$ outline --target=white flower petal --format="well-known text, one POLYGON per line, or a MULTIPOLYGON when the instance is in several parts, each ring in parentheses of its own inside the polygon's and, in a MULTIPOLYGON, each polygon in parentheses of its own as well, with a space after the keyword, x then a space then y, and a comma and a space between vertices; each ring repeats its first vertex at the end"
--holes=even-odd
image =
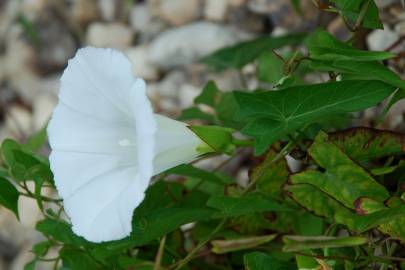
POLYGON ((190 131, 184 123, 166 117, 161 115, 155 115, 158 128, 156 135, 156 146, 154 164, 154 175, 158 174, 166 170, 181 164, 189 162, 197 158, 199 154, 196 149, 201 143, 201 141, 194 133, 190 131))
POLYGON ((154 115, 149 101, 146 96, 146 86, 144 80, 133 77, 130 62, 122 53, 111 49, 101 49, 89 47, 78 51, 75 57, 70 60, 62 77, 58 103, 48 127, 49 140, 52 150, 50 161, 58 192, 63 199, 65 209, 72 222, 74 232, 90 241, 100 242, 120 239, 130 234, 133 211, 142 201, 152 176, 180 164, 194 160, 198 155, 196 148, 201 142, 199 138, 187 128, 185 124, 159 115, 154 115))
POLYGON ((144 80, 133 77, 129 60, 120 52, 109 49, 86 48, 78 51, 75 57, 71 59, 62 77, 58 103, 48 127, 48 132, 52 153, 50 157, 51 168, 55 176, 55 183, 60 194, 64 201, 66 211, 71 219, 75 233, 93 242, 99 242, 120 239, 130 234, 133 210, 142 201, 153 172, 154 140, 156 125, 150 103, 146 96, 144 80))

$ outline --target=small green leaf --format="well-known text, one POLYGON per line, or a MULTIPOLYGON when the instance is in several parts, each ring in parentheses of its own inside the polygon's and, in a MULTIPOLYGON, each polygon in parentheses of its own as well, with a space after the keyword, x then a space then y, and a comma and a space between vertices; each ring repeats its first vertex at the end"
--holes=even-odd
POLYGON ((89 246, 87 245, 92 245, 91 243, 73 233, 70 225, 62 221, 55 220, 51 219, 46 219, 39 221, 36 225, 36 230, 42 233, 47 236, 53 237, 56 240, 66 244, 75 245, 79 246, 82 245, 89 246))
POLYGON ((344 17, 349 20, 354 24, 358 19, 364 8, 366 9, 362 23, 362 26, 373 29, 384 29, 379 16, 378 8, 373 0, 355 0, 357 1, 349 0, 331 0, 331 2, 335 3, 338 9, 342 11, 344 17))
POLYGON ((47 139, 47 126, 45 126, 36 133, 29 137, 26 143, 24 144, 25 148, 26 148, 32 151, 36 151, 40 149, 45 143, 47 139))
POLYGON ((192 131, 204 141, 210 148, 216 152, 221 153, 229 154, 229 155, 233 153, 235 149, 235 145, 233 143, 233 135, 234 130, 232 129, 219 126, 191 126, 190 129, 192 131))
POLYGON ((256 194, 251 196, 239 197, 215 196, 210 198, 207 203, 207 206, 214 208, 221 212, 214 215, 217 217, 230 217, 243 215, 256 212, 279 211, 291 211, 291 209, 276 202, 272 200, 264 198, 261 196, 256 194))
POLYGON ((325 31, 318 31, 307 42, 311 59, 323 60, 327 60, 331 61, 336 60, 368 61, 377 61, 384 60, 395 57, 395 54, 389 52, 381 51, 371 51, 361 50, 354 48, 347 44, 334 38, 332 35, 325 31))
POLYGON ((188 120, 204 120, 208 122, 209 123, 214 123, 214 119, 215 119, 213 115, 203 112, 200 108, 196 107, 189 107, 191 108, 184 109, 181 113, 181 114, 177 119, 181 121, 188 120))
POLYGON ((382 121, 385 117, 393 105, 394 105, 399 101, 405 98, 405 89, 397 89, 397 90, 391 97, 388 102, 383 111, 380 115, 379 117, 379 121, 382 121))
POLYGON ((258 190, 264 194, 271 196, 276 196, 280 195, 282 191, 281 188, 286 181, 289 175, 289 171, 287 163, 285 159, 280 159, 274 163, 273 161, 277 154, 274 149, 270 149, 265 155, 261 163, 254 167, 251 171, 250 176, 250 180, 256 183, 258 190))
POLYGON ((82 269, 90 270, 107 270, 107 268, 105 267, 100 266, 100 264, 93 259, 90 255, 83 251, 79 249, 74 248, 67 246, 66 246, 61 249, 59 253, 64 267, 66 267, 71 270, 84 270, 82 269))
POLYGON ((388 85, 378 81, 342 81, 311 85, 299 86, 288 88, 278 91, 272 91, 255 93, 235 92, 234 94, 240 107, 240 116, 249 120, 242 132, 255 138, 255 150, 256 154, 262 154, 272 143, 297 130, 315 122, 319 122, 333 115, 344 113, 359 111, 375 105, 387 97, 394 91, 394 87, 388 85))
POLYGON ((159 209, 143 216, 139 216, 135 213, 133 220, 133 229, 131 235, 131 240, 129 243, 133 246, 139 246, 150 242, 150 241, 158 239, 164 235, 178 228, 182 225, 193 222, 204 220, 209 220, 216 211, 206 208, 196 208, 192 207, 188 208, 174 208, 167 208, 159 209))
POLYGON ((293 263, 279 259, 275 256, 271 255, 261 252, 251 252, 253 253, 249 253, 244 256, 244 264, 247 270, 287 270, 296 269, 296 267, 293 263))
POLYGON ((217 106, 216 108, 217 116, 221 124, 226 127, 234 128, 238 129, 242 127, 245 123, 243 119, 239 119, 237 115, 237 113, 239 110, 239 106, 232 92, 230 93, 222 93, 217 106))
POLYGON ((283 68, 284 62, 273 53, 269 52, 265 52, 260 55, 260 56, 258 60, 258 77, 261 81, 273 84, 275 84, 280 81, 280 79, 284 77, 283 68))
MULTIPOLYGON (((405 82, 394 72, 382 64, 378 62, 365 62, 349 60, 322 61, 322 60, 311 60, 310 63, 310 68, 321 71, 331 71, 356 75, 356 80, 379 80, 396 87, 400 88, 405 89, 405 82)), ((348 79, 352 81, 352 78, 348 79)))
POLYGON ((18 203, 19 193, 15 186, 9 182, 6 178, 0 177, 0 204, 10 210, 16 215, 17 219, 19 219, 18 208, 18 203))
POLYGON ((9 175, 7 170, 3 168, 0 167, 0 177, 8 177, 9 175))
POLYGON ((195 98, 194 101, 195 104, 204 104, 209 106, 213 108, 216 106, 218 97, 219 97, 220 92, 217 86, 214 81, 209 81, 203 89, 200 95, 195 98))
POLYGON ((45 256, 52 245, 52 243, 48 241, 44 241, 36 244, 32 247, 32 252, 38 257, 43 257, 45 256))
POLYGON ((352 246, 357 246, 365 244, 368 242, 368 239, 364 237, 339 237, 317 236, 284 236, 283 240, 285 244, 282 251, 288 252, 292 252, 308 250, 314 249, 329 248, 347 247, 352 246))
POLYGON ((268 51, 289 45, 296 45, 302 42, 306 35, 304 34, 294 34, 278 37, 262 37, 249 41, 240 43, 233 46, 221 49, 202 59, 201 62, 218 71, 220 71, 231 68, 240 69, 260 56, 264 51, 268 51))
POLYGON ((13 151, 16 150, 20 149, 20 147, 18 143, 13 140, 9 139, 7 139, 2 142, 1 149, 4 161, 8 167, 12 167, 16 162, 14 158, 14 156, 13 151))
POLYGON ((155 262, 151 261, 146 261, 141 259, 130 257, 125 256, 121 256, 120 258, 119 256, 118 262, 121 267, 125 269, 144 270, 153 270, 155 265, 155 262))
POLYGON ((378 176, 381 175, 389 174, 395 171, 398 167, 397 165, 393 166, 385 167, 375 168, 370 170, 371 174, 378 176))
POLYGON ((319 266, 319 264, 315 258, 307 256, 304 256, 296 255, 296 260, 298 269, 312 269, 310 270, 317 269, 319 266))
POLYGON ((277 235, 278 234, 272 234, 270 235, 258 236, 252 237, 248 237, 233 239, 221 240, 217 240, 211 241, 212 246, 212 252, 216 253, 217 254, 222 254, 239 250, 248 249, 267 243, 273 240, 277 235))
POLYGON ((196 178, 218 184, 223 184, 223 185, 232 183, 232 179, 226 176, 219 173, 210 172, 193 166, 189 164, 183 164, 166 171, 166 173, 171 174, 173 174, 185 176, 196 178))
POLYGON ((36 262, 37 262, 35 258, 34 260, 31 261, 26 264, 25 263, 24 270, 35 270, 36 262))

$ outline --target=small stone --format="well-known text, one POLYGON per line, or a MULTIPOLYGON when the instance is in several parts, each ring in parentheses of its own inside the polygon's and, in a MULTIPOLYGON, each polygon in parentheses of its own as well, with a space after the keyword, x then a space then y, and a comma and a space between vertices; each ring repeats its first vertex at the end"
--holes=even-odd
POLYGON ((265 13, 259 13, 259 14, 248 9, 243 7, 235 7, 230 9, 228 16, 227 21, 239 29, 249 32, 258 33, 263 33, 267 34, 271 33, 274 26, 269 15, 265 13))
POLYGON ((199 0, 157 0, 156 3, 159 16, 165 21, 172 25, 179 26, 195 20, 200 16, 200 10, 201 8, 199 0))
POLYGON ((178 104, 172 99, 165 98, 167 99, 161 99, 157 107, 159 112, 165 112, 166 114, 171 115, 178 114, 180 110, 178 104))
POLYGON ((147 4, 136 4, 131 10, 129 20, 131 25, 133 29, 137 31, 141 31, 141 32, 148 28, 148 27, 152 21, 152 17, 151 12, 147 4))
POLYGON ((241 89, 243 87, 240 74, 238 71, 234 70, 227 70, 219 74, 217 73, 208 74, 206 81, 213 80, 221 91, 229 91, 237 89, 241 89))
POLYGON ((243 6, 246 2, 246 0, 228 0, 230 6, 235 7, 239 7, 243 6))
POLYGON ((186 108, 192 106, 193 104, 194 99, 200 94, 201 89, 190 84, 185 84, 180 88, 179 95, 179 100, 181 108, 186 108))
POLYGON ((5 76, 5 68, 4 61, 4 57, 0 57, 0 82, 2 82, 5 76))
POLYGON ((80 23, 78 24, 86 25, 92 21, 96 20, 99 15, 99 11, 97 3, 97 0, 74 0, 72 4, 72 13, 73 19, 74 21, 80 23))
POLYGON ((133 65, 133 71, 135 75, 142 78, 146 80, 157 80, 159 76, 159 72, 157 68, 149 61, 147 54, 148 51, 147 46, 143 45, 135 47, 126 50, 125 53, 131 61, 133 65))
POLYGON ((401 2, 398 0, 375 0, 376 5, 377 5, 379 9, 380 7, 380 9, 385 8, 393 4, 401 2))
POLYGON ((100 0, 98 1, 98 5, 101 15, 101 17, 106 21, 113 21, 115 16, 117 5, 116 1, 112 0, 100 0))
POLYGON ((52 96, 48 94, 44 94, 37 96, 33 102, 33 127, 34 131, 38 131, 44 127, 49 120, 54 108, 55 107, 57 102, 56 97, 52 96))
POLYGON ((395 32, 389 29, 389 27, 385 26, 384 25, 384 30, 375 30, 370 33, 367 38, 367 43, 370 50, 381 51, 386 49, 393 44, 398 40, 398 34, 395 32))
POLYGON ((395 26, 395 32, 400 36, 405 36, 405 20, 400 22, 395 26))
POLYGON ((5 124, 6 129, 7 129, 13 134, 17 135, 17 137, 24 137, 32 133, 32 117, 30 112, 25 108, 21 106, 17 105, 12 105, 8 110, 8 114, 6 115, 5 124))
POLYGON ((339 16, 330 22, 327 28, 328 32, 330 32, 334 36, 340 40, 346 40, 350 37, 351 33, 346 26, 341 16, 339 16))
POLYGON ((197 22, 186 26, 171 29, 162 33, 153 41, 149 47, 148 55, 152 63, 161 68, 168 69, 177 66, 189 64, 223 47, 231 45, 240 40, 246 37, 239 31, 235 29, 226 27, 208 22, 197 22))
POLYGON ((186 83, 187 78, 184 72, 177 70, 168 73, 158 85, 157 88, 157 94, 162 97, 165 98, 169 98, 176 99, 180 96, 179 91, 180 87, 186 83))
POLYGON ((88 44, 98 47, 110 47, 118 49, 122 49, 129 48, 133 40, 133 33, 131 29, 127 26, 123 24, 119 23, 98 23, 93 23, 89 26, 86 39, 88 44))
POLYGON ((256 13, 263 14, 269 14, 273 23, 278 26, 289 28, 294 27, 298 25, 302 22, 297 14, 294 9, 290 1, 280 0, 250 0, 247 5, 250 10, 256 13))
MULTIPOLYGON (((70 30, 66 25, 66 23, 53 14, 49 15, 40 17, 35 24, 36 29, 38 29, 38 41, 41 46, 39 46, 39 52, 37 56, 36 63, 38 70, 42 73, 53 73, 66 65, 67 60, 73 56, 76 50, 76 43, 72 35, 70 30)), ((83 21, 83 23, 88 23, 88 21, 83 21)))
POLYGON ((208 20, 217 21, 223 21, 225 20, 229 5, 229 0, 206 0, 204 11, 204 15, 208 20))
POLYGON ((30 102, 34 96, 39 92, 39 88, 37 75, 33 72, 32 63, 36 61, 36 54, 34 49, 25 42, 21 37, 21 33, 22 29, 18 27, 12 27, 5 38, 6 42, 6 52, 2 60, 4 71, 3 77, 8 80, 10 88, 16 91, 25 101, 30 102))

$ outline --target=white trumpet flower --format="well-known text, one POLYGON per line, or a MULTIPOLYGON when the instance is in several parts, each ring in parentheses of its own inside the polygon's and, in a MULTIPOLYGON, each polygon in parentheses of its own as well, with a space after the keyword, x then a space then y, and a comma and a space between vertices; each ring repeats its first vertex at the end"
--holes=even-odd
POLYGON ((74 58, 70 60, 62 76, 58 102, 47 129, 51 147, 50 164, 55 177, 55 183, 58 191, 64 202, 64 207, 73 224, 72 228, 75 233, 92 242, 100 242, 122 239, 131 233, 131 222, 134 209, 141 203, 152 176, 173 167, 193 160, 199 155, 197 148, 202 142, 185 124, 154 113, 146 94, 146 86, 143 80, 132 75, 132 65, 125 55, 116 50, 87 47, 78 51, 74 58))

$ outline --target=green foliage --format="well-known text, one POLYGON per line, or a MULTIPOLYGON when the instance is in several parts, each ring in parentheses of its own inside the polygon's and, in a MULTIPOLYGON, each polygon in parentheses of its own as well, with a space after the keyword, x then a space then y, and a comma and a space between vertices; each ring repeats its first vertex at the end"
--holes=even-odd
POLYGON ((304 236, 284 236, 283 241, 285 242, 284 251, 288 252, 297 251, 301 251, 313 249, 318 249, 334 247, 340 247, 357 246, 365 244, 368 242, 368 239, 364 237, 334 237, 318 236, 314 237, 304 236))
POLYGON ((269 52, 265 52, 260 55, 260 56, 258 60, 258 79, 264 82, 275 84, 284 76, 283 67, 284 62, 273 53, 269 52))
POLYGON ((265 253, 261 252, 254 252, 252 253, 246 254, 244 257, 244 262, 246 269, 253 270, 286 270, 293 269, 294 265, 285 261, 279 259, 275 256, 269 255, 265 253))
POLYGON ((375 0, 329 0, 334 3, 335 3, 337 8, 341 11, 344 17, 352 22, 357 24, 360 16, 360 21, 362 25, 367 28, 378 28, 382 30, 383 26, 380 20, 379 15, 378 9, 374 1, 375 0), (362 16, 365 19, 361 20, 362 16))
POLYGON ((15 214, 17 218, 19 217, 18 210, 18 203, 19 193, 12 183, 10 183, 7 179, 0 177, 0 205, 4 206, 10 210, 15 214))
POLYGON ((207 205, 218 210, 221 211, 214 216, 221 217, 229 217, 242 215, 256 212, 277 211, 289 211, 290 209, 286 207, 281 205, 276 202, 269 199, 266 199, 261 196, 253 194, 249 196, 238 198, 237 197, 221 196, 212 197, 208 200, 207 205))
POLYGON ((305 34, 294 34, 278 37, 261 37, 254 40, 248 41, 229 47, 219 50, 211 55, 204 58, 200 61, 203 63, 218 71, 232 68, 237 69, 241 69, 242 67, 258 58, 263 52, 279 48, 288 45, 295 45, 301 43, 305 37, 305 34))
MULTIPOLYGON (((250 82, 251 75, 262 89, 242 89, 225 92, 212 81, 207 82, 190 108, 184 109, 178 120, 193 120, 190 129, 202 139, 199 158, 221 157, 208 163, 184 164, 168 170, 153 179, 141 204, 134 210, 131 234, 124 239, 101 243, 92 243, 74 234, 64 212, 63 203, 59 198, 45 195, 56 191, 48 159, 37 152, 45 149, 46 127, 21 144, 8 138, 1 143, 0 182, 0 205, 11 210, 18 217, 17 201, 21 195, 35 200, 44 217, 37 223, 36 230, 44 235, 44 240, 31 247, 34 259, 25 265, 25 270, 35 270, 39 262, 49 261, 57 269, 177 270, 184 269, 247 269, 251 270, 294 269, 401 269, 405 238, 405 135, 396 131, 356 126, 357 121, 352 121, 353 113, 369 109, 385 100, 385 106, 375 123, 381 123, 391 106, 405 97, 405 82, 388 66, 396 55, 390 52, 361 50, 352 45, 360 28, 382 28, 374 0, 331 0, 323 12, 333 12, 343 17, 353 35, 348 42, 338 40, 327 32, 319 30, 311 34, 294 34, 277 37, 265 36, 218 50, 200 61, 213 70, 237 69, 243 82, 250 82), (306 79, 308 74, 323 77, 323 83, 314 84, 306 79), (257 68, 246 77, 242 68, 249 64, 257 68), (57 250, 60 254, 50 256, 51 250, 57 250)), ((293 0, 294 7, 301 14, 300 2, 293 0)), ((28 23, 20 21, 26 31, 31 31, 28 23)))
POLYGON ((370 51, 360 50, 353 47, 343 42, 336 39, 330 34, 324 31, 318 31, 309 38, 306 43, 308 47, 311 59, 328 61, 339 60, 365 61, 374 61, 385 60, 390 58, 394 58, 395 54, 389 52, 381 51, 370 51))
POLYGON ((281 139, 288 135, 313 123, 318 122, 332 115, 358 111, 373 106, 394 92, 394 88, 388 85, 377 81, 358 81, 344 81, 293 87, 277 91, 269 91, 253 93, 235 92, 235 96, 240 106, 240 114, 242 118, 250 119, 247 125, 242 131, 247 135, 254 137, 256 141, 255 150, 256 154, 261 154, 273 143, 277 140, 281 139))
POLYGON ((257 246, 267 243, 273 240, 277 235, 276 234, 273 234, 269 235, 261 236, 242 238, 223 240, 216 240, 211 242, 212 246, 213 246, 212 251, 217 254, 222 254, 237 251, 237 250, 250 249, 257 246))
POLYGON ((398 155, 404 152, 403 147, 405 144, 405 135, 403 134, 389 131, 377 130, 369 128, 353 128, 330 134, 328 138, 329 141, 337 146, 352 159, 358 162, 376 159, 393 155, 398 155))
POLYGON ((199 149, 200 153, 210 152, 214 152, 223 153, 231 155, 235 151, 235 146, 233 143, 233 138, 232 134, 234 130, 229 128, 225 128, 220 126, 191 126, 190 129, 203 141, 208 145, 208 149, 199 149))

